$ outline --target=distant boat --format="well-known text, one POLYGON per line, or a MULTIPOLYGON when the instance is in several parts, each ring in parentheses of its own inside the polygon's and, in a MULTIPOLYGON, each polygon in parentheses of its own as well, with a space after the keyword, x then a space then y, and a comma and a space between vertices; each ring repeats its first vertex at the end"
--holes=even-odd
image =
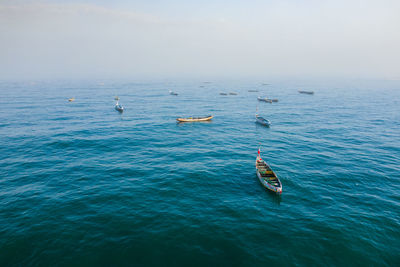
POLYGON ((118 101, 120 98, 117 96, 116 95, 114 99, 118 101))
POLYGON ((177 96, 179 94, 175 92, 174 92, 170 90, 170 92, 169 90, 170 95, 173 95, 177 96))
POLYGON ((315 93, 312 91, 305 91, 299 90, 298 92, 302 94, 310 94, 311 95, 315 93))
POLYGON ((248 90, 248 92, 257 92, 259 91, 255 89, 252 89, 248 90))
POLYGON ((124 111, 124 107, 118 103, 120 102, 118 100, 115 106, 115 108, 118 112, 122 113, 124 111))
POLYGON ((236 95, 238 94, 234 92, 230 92, 229 95, 236 95))
POLYGON ((229 95, 226 93, 220 93, 220 95, 229 95))
POLYGON ((179 122, 193 122, 208 121, 212 119, 214 117, 211 115, 207 115, 209 116, 201 117, 196 117, 180 118, 175 119, 179 122))
POLYGON ((263 86, 271 85, 267 83, 262 83, 263 86))
POLYGON ((257 176, 262 185, 267 189, 273 192, 280 194, 282 193, 282 187, 283 189, 281 182, 274 172, 272 170, 268 164, 261 158, 260 153, 260 149, 258 149, 258 155, 256 159, 256 168, 257 176))
POLYGON ((271 99, 259 97, 258 98, 259 101, 268 102, 266 103, 278 102, 278 99, 271 99))
POLYGON ((72 98, 68 99, 69 102, 71 102, 75 101, 75 98, 72 98))
POLYGON ((258 97, 257 99, 260 101, 267 102, 268 103, 272 103, 272 100, 267 98, 258 97))
POLYGON ((269 127, 271 124, 272 123, 268 120, 262 117, 257 114, 255 115, 256 121, 256 123, 269 127))

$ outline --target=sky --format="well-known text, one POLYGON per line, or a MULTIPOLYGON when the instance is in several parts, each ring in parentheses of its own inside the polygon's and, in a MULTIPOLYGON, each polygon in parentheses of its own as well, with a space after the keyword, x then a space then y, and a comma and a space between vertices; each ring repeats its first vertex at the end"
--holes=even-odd
POLYGON ((68 1, 58 0, 39 1, 25 0, 0 0, 0 79, 103 78, 227 78, 295 78, 304 77, 315 78, 332 77, 345 78, 400 79, 400 1, 384 0, 345 1, 287 0, 256 0, 240 1, 236 0, 170 1, 158 0, 138 1, 72 0, 68 1))

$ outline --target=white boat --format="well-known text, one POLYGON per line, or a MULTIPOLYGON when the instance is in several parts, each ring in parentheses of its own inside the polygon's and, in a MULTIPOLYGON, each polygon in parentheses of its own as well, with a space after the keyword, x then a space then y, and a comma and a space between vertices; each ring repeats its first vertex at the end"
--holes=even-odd
POLYGON ((278 99, 271 99, 264 97, 266 98, 260 97, 256 98, 260 101, 267 102, 267 103, 278 102, 278 99))
POLYGON ((262 117, 257 114, 255 115, 256 121, 256 123, 258 123, 265 126, 269 127, 271 124, 272 123, 268 120, 262 117))
POLYGON ((170 90, 170 92, 169 90, 170 95, 173 95, 177 96, 179 94, 175 92, 174 92, 170 90))

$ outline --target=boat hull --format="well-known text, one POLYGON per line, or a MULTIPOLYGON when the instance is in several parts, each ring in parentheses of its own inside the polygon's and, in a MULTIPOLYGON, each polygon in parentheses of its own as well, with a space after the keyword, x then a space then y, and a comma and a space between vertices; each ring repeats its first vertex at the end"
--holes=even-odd
POLYGON ((121 113, 124 111, 124 108, 122 107, 115 106, 115 110, 116 110, 121 113))
POLYGON ((263 102, 272 103, 272 100, 270 99, 258 97, 258 100, 263 102))
POLYGON ((177 118, 176 120, 179 122, 195 122, 208 121, 212 119, 214 117, 212 116, 207 116, 209 117, 195 118, 177 118))
POLYGON ((256 123, 260 124, 261 125, 269 127, 271 123, 270 122, 269 120, 265 119, 264 118, 257 115, 256 116, 256 123))
POLYGON ((312 91, 297 91, 302 94, 307 94, 312 95, 315 93, 312 91))
POLYGON ((256 123, 262 125, 263 126, 270 127, 270 123, 262 122, 258 120, 256 120, 256 123))
POLYGON ((265 181, 259 172, 258 170, 257 172, 257 176, 260 182, 263 186, 265 188, 275 193, 280 194, 282 193, 282 186, 280 187, 276 187, 272 185, 265 181))
POLYGON ((263 187, 264 187, 270 191, 275 192, 273 193, 281 194, 283 189, 282 184, 279 179, 276 175, 268 165, 268 164, 259 157, 257 157, 255 164, 257 176, 259 180, 263 187), (262 176, 260 172, 259 168, 264 168, 264 172, 266 168, 267 172, 268 170, 268 174, 263 174, 266 176, 262 176), (268 180, 272 181, 275 185, 272 184, 267 181, 268 180), (263 165, 259 167, 258 168, 259 165, 263 165))
POLYGON ((256 123, 257 123, 263 126, 269 127, 271 123, 268 121, 261 120, 256 118, 256 123))

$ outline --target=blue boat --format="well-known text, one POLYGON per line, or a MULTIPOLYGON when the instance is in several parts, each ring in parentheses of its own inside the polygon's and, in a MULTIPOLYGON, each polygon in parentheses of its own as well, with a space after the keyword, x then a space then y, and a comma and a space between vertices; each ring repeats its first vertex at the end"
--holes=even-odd
POLYGON ((271 124, 272 123, 268 120, 262 117, 257 114, 255 115, 256 121, 256 123, 261 124, 261 125, 269 127, 271 124))
POLYGON ((118 100, 115 106, 115 108, 118 112, 122 113, 124 110, 123 106, 119 104, 119 102, 118 100))

